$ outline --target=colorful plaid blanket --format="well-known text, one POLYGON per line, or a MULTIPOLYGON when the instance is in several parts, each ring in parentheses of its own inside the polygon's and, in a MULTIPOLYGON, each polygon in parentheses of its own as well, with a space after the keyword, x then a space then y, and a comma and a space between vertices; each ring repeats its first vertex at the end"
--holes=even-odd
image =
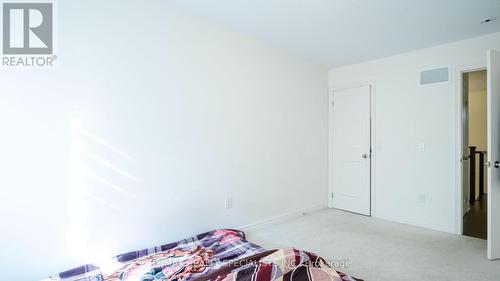
POLYGON ((245 240, 243 232, 231 230, 215 230, 176 242, 148 249, 126 253, 95 264, 89 264, 63 272, 49 278, 48 280, 61 281, 131 281, 174 280, 187 280, 205 275, 235 260, 263 252, 264 249, 245 240))
POLYGON ((149 249, 122 254, 100 264, 90 264, 70 270, 49 278, 54 281, 276 281, 353 281, 360 280, 348 276, 329 267, 323 259, 311 253, 292 249, 266 251, 262 248, 245 240, 243 232, 231 230, 215 230, 173 243, 149 249))
POLYGON ((239 266, 231 266, 220 269, 207 276, 198 279, 195 281, 361 281, 363 280, 351 277, 335 270, 327 264, 325 260, 315 254, 295 249, 280 249, 257 255, 257 259, 244 259, 244 262, 238 262, 239 266))

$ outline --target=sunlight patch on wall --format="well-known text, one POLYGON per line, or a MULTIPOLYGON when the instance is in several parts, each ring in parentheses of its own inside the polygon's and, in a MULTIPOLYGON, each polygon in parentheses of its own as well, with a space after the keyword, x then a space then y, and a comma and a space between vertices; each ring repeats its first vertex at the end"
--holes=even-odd
POLYGON ((66 248, 69 255, 76 258, 86 261, 103 259, 111 255, 110 251, 102 247, 95 247, 89 237, 89 225, 92 220, 90 205, 96 203, 108 211, 120 212, 124 209, 118 199, 123 198, 133 199, 137 196, 127 188, 116 183, 116 181, 123 183, 125 178, 125 182, 138 182, 137 178, 119 165, 124 162, 121 160, 133 161, 132 157, 118 149, 108 142, 83 127, 80 120, 75 118, 71 123, 71 142, 69 166, 69 194, 68 203, 69 221, 66 234, 66 248), (100 195, 101 189, 110 189, 100 195), (115 159, 114 163, 106 157, 115 159))

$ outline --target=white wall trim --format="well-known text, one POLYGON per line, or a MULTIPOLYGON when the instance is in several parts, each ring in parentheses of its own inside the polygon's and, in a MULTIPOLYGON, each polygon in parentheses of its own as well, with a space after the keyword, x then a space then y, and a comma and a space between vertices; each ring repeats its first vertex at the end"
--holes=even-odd
POLYGON ((328 119, 329 127, 328 154, 328 195, 327 193, 328 199, 328 207, 333 209, 333 152, 333 98, 333 94, 335 90, 332 89, 329 93, 329 102, 328 106, 329 108, 329 112, 328 119))
POLYGON ((454 233, 454 226, 453 224, 449 225, 440 223, 436 221, 430 220, 424 220, 424 221, 408 218, 399 218, 395 216, 380 216, 382 217, 377 217, 377 219, 408 225, 421 228, 429 229, 446 233, 454 233))
POLYGON ((327 205, 324 203, 322 203, 317 205, 306 208, 301 209, 283 214, 269 218, 265 219, 246 225, 236 228, 245 232, 250 232, 262 229, 271 226, 302 216, 302 215, 317 212, 322 210, 327 209, 327 205))
POLYGON ((350 84, 346 87, 337 88, 331 87, 329 98, 329 146, 328 151, 329 155, 328 160, 329 160, 328 167, 328 207, 333 209, 333 202, 332 198, 333 190, 333 117, 333 100, 334 92, 354 88, 366 86, 370 86, 371 125, 371 147, 370 188, 370 200, 371 204, 370 209, 370 216, 376 217, 376 202, 375 198, 376 190, 376 128, 376 105, 375 101, 376 93, 376 85, 375 80, 369 80, 350 84))
POLYGON ((455 115, 456 125, 455 123, 456 133, 455 150, 456 152, 454 161, 457 163, 455 167, 455 179, 451 182, 455 182, 455 226, 454 231, 449 231, 458 235, 463 235, 463 172, 462 165, 460 160, 462 156, 462 114, 463 92, 463 73, 487 69, 484 62, 478 62, 470 64, 457 66, 453 74, 455 77, 454 82, 455 90, 454 88, 455 96, 454 94, 455 102, 455 115))

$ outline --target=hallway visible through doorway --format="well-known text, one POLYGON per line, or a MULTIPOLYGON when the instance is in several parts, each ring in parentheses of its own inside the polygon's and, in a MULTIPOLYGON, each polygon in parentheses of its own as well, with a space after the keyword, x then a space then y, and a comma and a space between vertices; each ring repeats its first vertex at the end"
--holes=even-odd
POLYGON ((479 200, 473 202, 471 206, 470 205, 470 210, 464 217, 463 231, 463 235, 474 237, 487 240, 487 195, 482 195, 479 200))
POLYGON ((475 237, 483 239, 487 239, 487 173, 486 165, 488 152, 487 148, 487 75, 486 70, 481 70, 477 71, 469 72, 463 74, 463 156, 462 160, 463 166, 463 195, 464 200, 463 235, 475 237))

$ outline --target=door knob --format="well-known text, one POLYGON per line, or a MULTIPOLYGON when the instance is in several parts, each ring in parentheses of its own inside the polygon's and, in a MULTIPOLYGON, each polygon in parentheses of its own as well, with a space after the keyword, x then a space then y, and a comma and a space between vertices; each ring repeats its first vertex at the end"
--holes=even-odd
POLYGON ((494 166, 496 168, 500 168, 500 162, 499 161, 495 161, 494 166))
MULTIPOLYGON (((364 159, 368 158, 368 154, 362 154, 362 158, 366 158, 364 159)), ((499 165, 500 167, 500 162, 499 165)))

